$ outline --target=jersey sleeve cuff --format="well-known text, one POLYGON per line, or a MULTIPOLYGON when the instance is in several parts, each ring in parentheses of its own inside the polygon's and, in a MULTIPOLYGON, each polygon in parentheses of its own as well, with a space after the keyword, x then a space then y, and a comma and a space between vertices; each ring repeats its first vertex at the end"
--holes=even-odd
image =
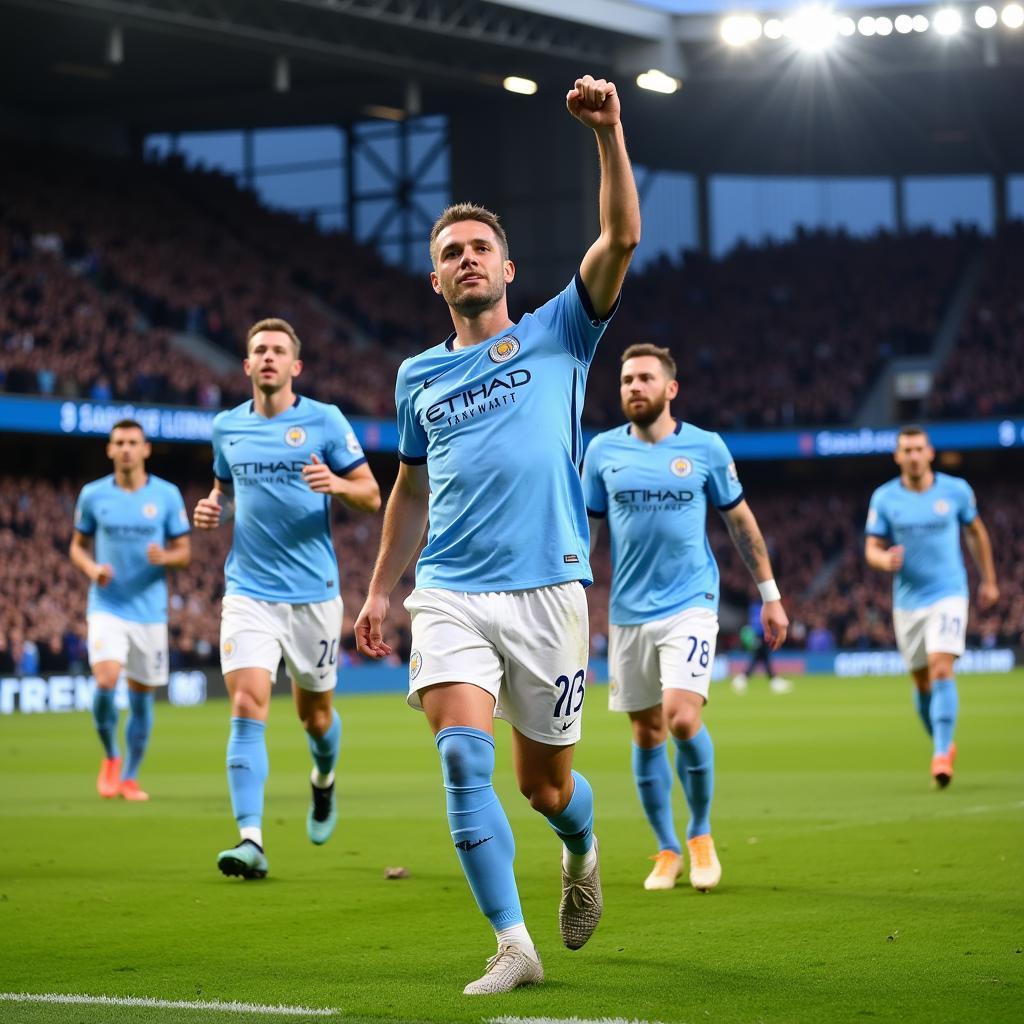
POLYGON ((608 313, 603 317, 599 316, 594 308, 592 300, 579 272, 577 269, 574 280, 578 296, 588 318, 595 327, 609 322, 615 314, 619 306, 621 298, 621 292, 615 299, 608 313))
POLYGON ((346 465, 344 468, 335 468, 334 466, 330 466, 331 471, 338 475, 344 476, 360 466, 367 463, 367 458, 364 456, 346 465))
POLYGON ((401 462, 410 465, 423 465, 427 463, 427 456, 411 456, 399 451, 399 458, 401 462))
POLYGON ((732 501, 725 504, 716 506, 719 512, 726 512, 738 506, 745 498, 745 493, 741 491, 738 497, 732 501))
POLYGON ((604 519, 607 515, 606 511, 598 511, 587 507, 586 511, 589 518, 604 519))

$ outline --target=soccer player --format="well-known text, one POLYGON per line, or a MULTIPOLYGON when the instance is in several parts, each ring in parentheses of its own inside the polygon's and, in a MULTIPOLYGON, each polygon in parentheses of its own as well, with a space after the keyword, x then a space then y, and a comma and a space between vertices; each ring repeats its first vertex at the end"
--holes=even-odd
POLYGON ((931 773, 937 788, 947 787, 952 779, 956 750, 954 734, 959 705, 953 662, 964 652, 968 613, 968 585, 960 543, 961 526, 968 549, 981 574, 977 603, 983 611, 998 602, 999 594, 989 534, 977 512, 974 492, 965 480, 932 471, 935 452, 923 427, 910 425, 899 430, 894 458, 901 475, 875 490, 870 502, 866 528, 865 556, 869 567, 893 574, 893 623, 897 644, 914 681, 916 709, 933 742, 931 773))
POLYGON ((586 453, 583 481, 594 549, 602 519, 609 522, 612 560, 609 651, 609 707, 630 716, 633 740, 632 768, 641 804, 660 846, 644 888, 650 890, 673 889, 684 862, 674 825, 671 800, 673 780, 666 754, 669 733, 675 746, 675 766, 691 814, 687 832, 691 885, 704 892, 718 885, 722 871, 711 834, 710 813, 714 781, 714 747, 701 713, 708 698, 718 631, 719 572, 705 531, 709 499, 723 517, 735 547, 753 577, 762 598, 761 622, 767 643, 776 650, 786 638, 788 623, 763 538, 742 490, 732 457, 720 436, 674 418, 669 405, 679 392, 675 362, 668 349, 640 343, 623 352, 619 395, 628 423, 596 435, 586 453))
POLYGON ((542 965, 524 920, 513 870, 514 842, 508 820, 491 784, 495 760, 492 718, 503 717, 511 726, 514 762, 519 788, 562 841, 561 939, 571 950, 582 947, 596 927, 603 908, 590 786, 572 767, 573 749, 580 736, 588 651, 588 611, 583 586, 591 582, 586 517, 579 471, 583 448, 579 420, 587 371, 618 297, 640 230, 639 204, 622 132, 618 94, 613 83, 587 76, 577 80, 566 99, 570 113, 595 132, 600 162, 600 231, 571 282, 549 302, 514 323, 508 313, 506 290, 515 274, 503 228, 494 213, 466 203, 446 209, 431 229, 432 287, 449 305, 454 331, 446 341, 403 362, 396 383, 401 465, 386 511, 380 551, 366 602, 355 627, 359 650, 375 658, 391 654, 381 634, 391 591, 416 552, 429 521, 429 537, 417 566, 416 588, 406 603, 412 621, 409 704, 424 711, 439 750, 451 836, 475 899, 497 935, 497 950, 483 976, 465 987, 466 995, 496 993, 544 980, 542 965))
POLYGON ((218 854, 218 866, 225 875, 250 879, 266 877, 268 866, 262 835, 263 795, 268 766, 265 731, 272 688, 282 657, 291 683, 296 710, 306 732, 312 757, 312 801, 307 817, 307 835, 315 845, 328 841, 337 822, 334 775, 341 739, 341 721, 332 703, 343 614, 338 564, 331 541, 330 502, 333 497, 354 509, 372 512, 380 508, 380 491, 352 428, 337 408, 295 394, 292 383, 302 370, 300 339, 288 321, 272 318, 259 321, 248 330, 244 369, 253 386, 253 399, 216 416, 213 429, 215 483, 210 495, 198 502, 192 519, 198 529, 211 529, 234 517, 234 534, 227 562, 221 626, 221 665, 231 702, 231 726, 227 749, 227 776, 233 811, 240 830, 239 844, 218 854))
POLYGON ((153 726, 155 688, 168 682, 167 569, 185 568, 190 560, 190 529, 182 495, 176 486, 146 471, 145 463, 152 451, 140 423, 126 418, 113 425, 106 450, 115 472, 83 487, 76 505, 70 560, 90 581, 88 601, 88 656, 96 684, 93 700, 94 722, 105 752, 96 783, 100 797, 147 801, 150 795, 139 787, 137 779, 153 726), (115 688, 123 670, 127 673, 129 709, 125 738, 127 755, 123 764, 117 739, 119 713, 115 703, 115 688))
POLYGON ((754 601, 748 608, 748 622, 742 627, 740 635, 743 645, 750 653, 748 664, 745 670, 739 672, 731 681, 732 690, 739 694, 746 694, 749 685, 748 676, 752 674, 759 663, 763 663, 770 680, 769 685, 770 692, 774 694, 785 694, 792 691, 792 683, 775 672, 772 659, 773 647, 768 637, 766 637, 762 620, 762 601, 754 601))

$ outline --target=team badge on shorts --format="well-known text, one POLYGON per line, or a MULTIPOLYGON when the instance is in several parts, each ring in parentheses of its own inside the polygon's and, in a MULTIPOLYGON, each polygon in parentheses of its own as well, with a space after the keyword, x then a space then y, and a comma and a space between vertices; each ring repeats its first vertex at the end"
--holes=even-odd
POLYGON ((422 667, 422 657, 416 649, 411 652, 409 665, 410 679, 415 680, 420 672, 422 667))
POLYGON ((514 357, 520 351, 520 342, 513 336, 507 336, 492 345, 489 349, 488 353, 491 360, 496 363, 503 363, 514 357))
POLYGON ((938 515, 944 516, 949 512, 950 508, 949 503, 945 500, 940 498, 934 502, 933 511, 938 515))
POLYGON ((299 426, 295 426, 288 429, 284 436, 285 443, 291 447, 296 448, 300 446, 305 442, 307 435, 305 429, 299 426))
POLYGON ((223 642, 222 649, 223 655, 229 659, 236 651, 236 641, 232 638, 228 638, 223 642))
POLYGON ((670 468, 673 474, 680 478, 685 477, 691 474, 693 467, 691 461, 684 457, 676 457, 670 464, 670 468))
POLYGON ((156 517, 158 513, 158 508, 155 504, 149 503, 143 506, 142 511, 143 516, 148 519, 152 519, 156 517))
POLYGON ((614 696, 618 694, 619 688, 618 684, 614 678, 609 678, 609 690, 610 694, 614 696))

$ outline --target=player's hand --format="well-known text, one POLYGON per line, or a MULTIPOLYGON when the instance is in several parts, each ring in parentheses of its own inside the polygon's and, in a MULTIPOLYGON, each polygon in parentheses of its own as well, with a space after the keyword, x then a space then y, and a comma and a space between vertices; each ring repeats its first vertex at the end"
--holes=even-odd
POLYGON ((789 621, 781 601, 771 601, 763 604, 761 612, 761 619, 765 640, 772 651, 779 650, 788 635, 789 621))
POLYGON ((390 602, 387 596, 369 595, 356 621, 354 630, 358 652, 375 660, 392 655, 392 648, 382 640, 382 625, 388 614, 390 602))
POLYGON ((220 525, 222 513, 222 507, 220 503, 220 492, 212 490, 209 496, 200 500, 197 504, 193 513, 193 525, 198 529, 208 530, 214 529, 220 525))
POLYGON ((109 585, 115 574, 113 567, 109 564, 96 564, 91 575, 92 580, 99 586, 103 588, 109 585))
POLYGON ((338 483, 339 479, 325 464, 320 461, 316 454, 311 454, 312 463, 304 466, 302 470, 302 476, 312 491, 322 494, 332 495, 339 491, 338 483))
POLYGON ((885 567, 887 571, 896 572, 900 570, 904 563, 904 547, 901 545, 894 545, 887 549, 885 553, 886 561, 885 567))
POLYGON ((996 583, 987 583, 983 581, 979 586, 978 591, 978 606, 980 610, 986 610, 992 607, 998 602, 1000 595, 999 587, 996 583))
POLYGON ((160 566, 165 564, 166 556, 165 550, 158 543, 152 542, 147 547, 146 552, 147 560, 151 565, 160 566))
POLYGON ((602 79, 595 79, 588 74, 576 80, 574 87, 567 93, 566 103, 569 113, 585 125, 595 130, 612 128, 620 123, 620 103, 615 84, 602 79))

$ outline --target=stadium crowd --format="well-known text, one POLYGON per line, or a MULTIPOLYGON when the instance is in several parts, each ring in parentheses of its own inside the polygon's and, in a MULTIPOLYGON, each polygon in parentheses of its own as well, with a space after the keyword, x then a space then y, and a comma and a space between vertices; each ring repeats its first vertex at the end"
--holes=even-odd
MULTIPOLYGON (((871 649, 892 647, 890 579, 867 568, 863 560, 863 522, 870 487, 810 491, 788 487, 749 495, 765 535, 793 625, 789 646, 825 651, 838 647, 871 649)), ((0 477, 0 648, 0 672, 84 669, 86 582, 68 561, 74 503, 82 481, 49 482, 29 477, 0 477)), ((212 533, 194 531, 191 567, 170 575, 170 620, 172 663, 179 666, 216 664, 224 561, 230 541, 230 526, 212 533)), ((1004 483, 978 487, 979 507, 992 535, 1002 594, 998 607, 987 613, 971 612, 969 642, 978 646, 1024 645, 1024 538, 1012 528, 1017 503, 1011 485, 1004 483)), ((379 541, 380 517, 351 514, 334 504, 334 540, 342 571, 344 608, 343 645, 347 662, 357 661, 353 639, 354 619, 362 605, 379 541)), ((721 568, 723 602, 744 611, 754 591, 717 515, 709 518, 711 541, 721 568)), ((609 564, 607 543, 602 541, 594 555, 595 584, 589 591, 593 653, 606 652, 609 564)), ((409 621, 401 605, 414 583, 410 571, 393 594, 389 629, 396 646, 396 663, 409 657, 409 621)), ((190 510, 209 485, 196 483, 181 487, 190 510)), ((721 651, 738 645, 735 629, 721 634, 721 651)))

